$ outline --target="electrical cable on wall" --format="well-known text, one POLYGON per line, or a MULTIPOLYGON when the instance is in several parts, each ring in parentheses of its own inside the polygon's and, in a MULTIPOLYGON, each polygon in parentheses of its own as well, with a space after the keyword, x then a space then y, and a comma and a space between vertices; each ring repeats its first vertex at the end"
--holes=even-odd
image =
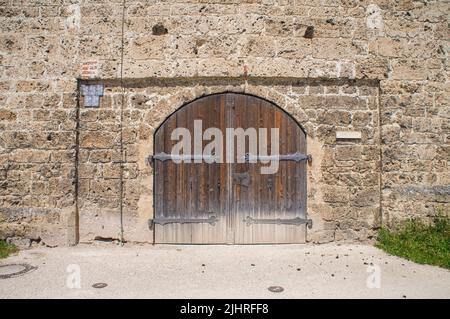
POLYGON ((120 226, 120 244, 123 245, 124 243, 124 237, 123 214, 123 182, 124 160, 123 135, 123 110, 125 98, 125 92, 123 80, 123 74, 124 52, 124 40, 125 20, 125 16, 126 0, 124 0, 122 8, 122 19, 121 42, 121 53, 120 76, 121 95, 120 118, 120 178, 119 193, 120 226))

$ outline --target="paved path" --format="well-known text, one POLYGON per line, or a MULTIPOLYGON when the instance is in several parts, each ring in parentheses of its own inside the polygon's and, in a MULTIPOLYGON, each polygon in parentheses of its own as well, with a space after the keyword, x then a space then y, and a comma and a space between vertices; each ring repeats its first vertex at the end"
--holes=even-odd
POLYGON ((0 261, 0 265, 11 263, 28 263, 39 268, 18 278, 0 279, 0 298, 191 298, 420 298, 427 297, 450 298, 450 271, 436 267, 420 265, 388 255, 373 247, 360 245, 288 245, 272 246, 268 245, 240 246, 172 246, 168 245, 150 246, 127 245, 120 247, 109 244, 96 245, 82 245, 71 248, 34 248, 0 261), (68 276, 77 270, 79 265, 82 288, 67 288, 68 276), (282 286, 285 290, 280 293, 268 292, 268 286, 282 286), (91 288, 93 283, 104 282, 109 285, 102 289, 91 288), (368 277, 372 286, 379 284, 381 288, 367 288, 368 277))

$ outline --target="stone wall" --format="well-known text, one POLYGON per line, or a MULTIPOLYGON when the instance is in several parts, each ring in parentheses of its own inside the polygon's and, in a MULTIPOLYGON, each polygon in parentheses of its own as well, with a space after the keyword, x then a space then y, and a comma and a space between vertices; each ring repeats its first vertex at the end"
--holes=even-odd
POLYGON ((152 241, 147 221, 153 216, 152 177, 151 167, 146 163, 146 157, 153 152, 153 134, 163 120, 184 104, 204 95, 222 92, 237 92, 259 96, 272 101, 295 117, 304 128, 308 137, 308 152, 314 157, 308 168, 308 213, 314 222, 314 228, 309 233, 309 239, 318 242, 331 241, 335 239, 366 240, 381 223, 379 206, 380 190, 380 151, 378 118, 379 114, 378 83, 373 81, 312 80, 270 79, 248 80, 223 78, 225 79, 199 79, 192 81, 167 80, 160 83, 143 80, 138 83, 130 83, 124 92, 118 87, 108 87, 99 109, 80 109, 80 152, 79 175, 80 230, 81 240, 88 242, 96 238, 119 238, 120 220, 118 213, 120 202, 120 117, 123 109, 122 140, 125 161, 123 175, 123 214, 126 239, 133 241, 152 241), (336 141, 336 131, 357 131, 363 133, 360 140, 336 141))
POLYGON ((448 162, 450 151, 448 139, 450 111, 448 103, 448 20, 450 4, 444 1, 261 0, 229 1, 184 0, 172 1, 130 1, 114 0, 0 0, 0 220, 0 234, 3 238, 22 236, 52 245, 74 243, 79 239, 89 241, 96 238, 116 238, 120 237, 119 198, 123 198, 125 240, 148 241, 152 235, 146 228, 146 221, 151 215, 151 169, 142 161, 152 148, 151 133, 171 110, 194 98, 210 92, 241 91, 265 97, 292 113, 308 129, 309 148, 315 157, 310 170, 309 212, 316 222, 309 239, 315 241, 369 239, 381 223, 390 226, 406 218, 432 216, 438 210, 449 213, 450 192, 448 162), (99 110, 77 108, 77 78, 105 83, 107 91, 99 110), (335 130, 362 130, 363 138, 359 143, 343 144, 335 142, 335 130), (123 191, 120 186, 120 163, 124 159, 123 191), (87 73, 83 66, 87 63, 95 64, 95 70, 87 73), (120 148, 120 134, 125 148, 120 148))

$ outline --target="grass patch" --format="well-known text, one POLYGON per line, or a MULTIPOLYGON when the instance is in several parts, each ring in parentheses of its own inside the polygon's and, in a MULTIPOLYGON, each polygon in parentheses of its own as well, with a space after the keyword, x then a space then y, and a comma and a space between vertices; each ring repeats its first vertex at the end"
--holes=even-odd
POLYGON ((0 240, 0 259, 8 257, 9 255, 14 253, 18 251, 18 249, 15 245, 7 243, 6 241, 2 240, 0 240))
POLYGON ((384 228, 379 231, 378 238, 378 242, 375 246, 390 254, 408 259, 417 263, 434 265, 450 269, 450 218, 441 216, 436 218, 431 225, 427 225, 422 222, 415 220, 411 220, 405 223, 401 228, 396 231, 392 231, 384 228))

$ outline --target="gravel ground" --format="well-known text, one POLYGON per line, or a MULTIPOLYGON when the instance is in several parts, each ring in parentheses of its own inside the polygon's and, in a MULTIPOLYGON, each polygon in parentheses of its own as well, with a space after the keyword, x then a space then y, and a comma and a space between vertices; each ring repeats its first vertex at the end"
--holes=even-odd
MULTIPOLYGON (((0 298, 431 298, 450 298, 450 271, 441 268, 416 264, 387 254, 371 246, 359 245, 283 245, 221 246, 127 245, 120 247, 113 244, 97 244, 60 248, 36 248, 22 251, 17 255, 0 261, 0 266, 13 263, 26 263, 38 268, 33 271, 14 278, 0 279, 0 298), (276 293, 268 291, 269 286, 282 286, 284 291, 276 293), (98 282, 107 284, 106 288, 96 289, 91 286, 98 282), (76 287, 79 268, 80 288, 76 287)), ((0 275, 5 273, 6 267, 0 267, 0 275)))

